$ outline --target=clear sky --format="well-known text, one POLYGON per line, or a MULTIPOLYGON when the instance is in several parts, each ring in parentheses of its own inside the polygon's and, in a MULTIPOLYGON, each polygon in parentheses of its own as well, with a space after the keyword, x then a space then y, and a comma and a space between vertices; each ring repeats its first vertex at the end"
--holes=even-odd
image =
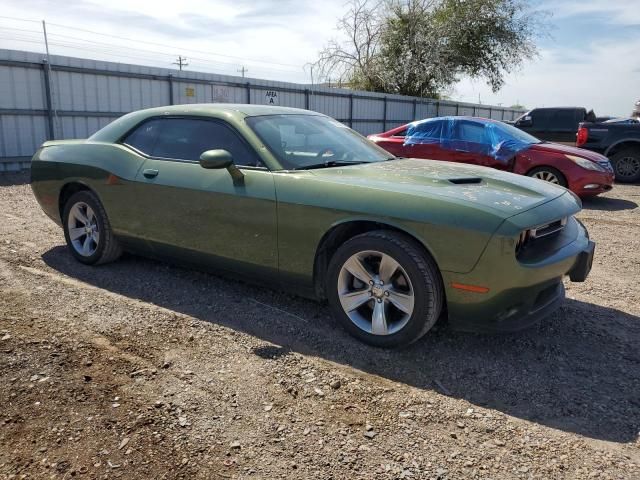
MULTIPOLYGON (((246 76, 309 83, 311 79, 308 65, 330 37, 336 36, 336 21, 346 10, 345 0, 184 0, 177 2, 151 0, 0 0, 0 47, 44 52, 40 20, 47 20, 51 53, 167 67, 180 55, 187 57, 188 69, 238 75, 239 68, 246 67, 246 76), (21 21, 6 17, 32 20, 21 21)), ((548 35, 539 40, 540 57, 528 63, 519 71, 508 76, 505 87, 495 94, 481 81, 461 80, 450 96, 455 99, 485 103, 511 105, 518 102, 527 106, 577 105, 595 109, 596 114, 626 116, 630 114, 634 102, 640 98, 640 0, 535 0, 532 5, 548 12, 548 35)))

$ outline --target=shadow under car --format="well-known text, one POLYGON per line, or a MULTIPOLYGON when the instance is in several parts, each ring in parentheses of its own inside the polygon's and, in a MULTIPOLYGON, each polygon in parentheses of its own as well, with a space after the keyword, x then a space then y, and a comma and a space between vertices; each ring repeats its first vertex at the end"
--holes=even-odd
POLYGON ((568 299, 560 310, 531 329, 512 334, 482 335, 453 332, 443 324, 404 350, 382 350, 367 346, 350 337, 331 317, 327 305, 208 274, 175 267, 157 261, 126 255, 118 262, 98 267, 89 267, 76 262, 62 245, 45 252, 43 259, 48 266, 66 275, 99 288, 164 307, 207 322, 213 322, 257 337, 276 345, 258 349, 254 353, 262 358, 275 361, 290 351, 316 356, 424 390, 432 390, 539 424, 598 439, 619 442, 635 441, 640 426, 640 318, 614 309, 568 299))

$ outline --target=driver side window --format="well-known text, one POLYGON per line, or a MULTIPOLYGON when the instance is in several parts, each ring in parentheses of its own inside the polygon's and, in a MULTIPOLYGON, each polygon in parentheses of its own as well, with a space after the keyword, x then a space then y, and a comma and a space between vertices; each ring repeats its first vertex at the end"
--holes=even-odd
POLYGON ((143 123, 125 138, 124 143, 149 156, 162 159, 173 160, 198 161, 204 151, 216 149, 223 149, 230 152, 237 166, 249 166, 258 167, 262 165, 257 155, 232 128, 219 121, 193 118, 161 118, 149 120, 143 123))

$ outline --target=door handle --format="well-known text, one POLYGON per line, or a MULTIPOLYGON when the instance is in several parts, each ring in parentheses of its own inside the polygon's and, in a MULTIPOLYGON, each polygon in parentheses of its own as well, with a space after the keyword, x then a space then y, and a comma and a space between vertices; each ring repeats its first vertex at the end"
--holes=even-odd
POLYGON ((143 170, 143 176, 149 179, 154 178, 158 175, 159 171, 156 169, 147 169, 143 170))
POLYGON ((460 149, 456 149, 456 152, 466 153, 470 153, 469 152, 468 150, 460 149))

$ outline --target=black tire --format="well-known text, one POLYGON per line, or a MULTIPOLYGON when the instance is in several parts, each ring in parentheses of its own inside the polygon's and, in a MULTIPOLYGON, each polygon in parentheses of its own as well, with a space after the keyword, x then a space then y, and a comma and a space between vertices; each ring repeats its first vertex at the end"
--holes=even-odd
POLYGON ((640 182, 640 148, 636 147, 630 147, 622 150, 613 155, 610 159, 615 175, 615 180, 624 183, 633 183, 640 182))
MULTIPOLYGON (((378 230, 365 233, 352 238, 339 247, 330 260, 326 278, 326 290, 329 303, 334 315, 351 335, 372 346, 389 348, 405 346, 419 339, 435 325, 442 311, 444 298, 441 276, 435 262, 419 243, 407 235, 391 231, 378 230), (373 251, 388 255, 400 265, 402 275, 406 274, 409 278, 414 300, 412 312, 405 324, 397 331, 387 334, 376 334, 363 330, 352 320, 342 307, 339 291, 340 274, 345 263, 354 255, 367 251, 373 251)), ((360 308, 367 309, 375 307, 375 296, 360 308)), ((387 288, 392 287, 390 281, 387 288)), ((361 283, 367 288, 367 284, 361 283)))
MULTIPOLYGON (((91 265, 95 265, 107 263, 114 261, 121 255, 122 251, 118 241, 113 234, 105 209, 95 194, 90 191, 81 191, 72 195, 65 204, 63 212, 63 225, 64 233, 68 248, 75 259, 84 264, 91 265), (95 250, 88 255, 84 255, 77 250, 72 241, 70 235, 70 213, 74 206, 86 205, 91 208, 94 214, 95 222, 95 227, 99 235, 98 242, 93 241, 91 245, 95 245, 95 250)), ((81 236, 79 242, 87 238, 81 236)), ((79 224, 79 228, 83 228, 83 224, 79 224)))
MULTIPOLYGON (((527 174, 527 176, 535 178, 539 175, 544 176, 545 172, 546 173, 550 174, 556 177, 560 186, 567 188, 568 183, 565 176, 558 169, 548 166, 540 166, 542 167, 537 167, 531 170, 527 174)), ((542 177, 538 179, 544 180, 542 177)))

